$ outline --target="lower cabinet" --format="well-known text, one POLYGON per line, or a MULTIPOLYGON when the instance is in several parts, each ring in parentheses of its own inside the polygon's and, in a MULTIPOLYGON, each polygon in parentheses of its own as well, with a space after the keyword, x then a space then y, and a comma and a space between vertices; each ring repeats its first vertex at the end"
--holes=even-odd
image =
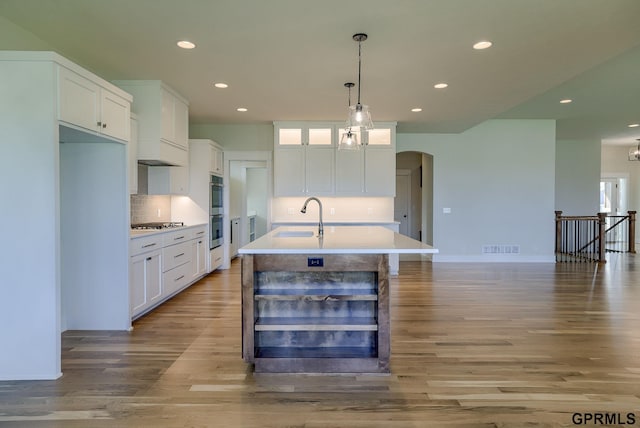
POLYGON ((131 256, 130 263, 130 311, 132 318, 136 318, 152 309, 175 294, 206 275, 207 271, 208 243, 206 239, 206 225, 197 227, 180 229, 180 230, 147 235, 131 240, 130 249, 131 256))
POLYGON ((130 309, 132 314, 137 314, 141 313, 161 299, 162 295, 162 285, 161 254, 160 250, 140 255, 131 258, 130 269, 130 309))

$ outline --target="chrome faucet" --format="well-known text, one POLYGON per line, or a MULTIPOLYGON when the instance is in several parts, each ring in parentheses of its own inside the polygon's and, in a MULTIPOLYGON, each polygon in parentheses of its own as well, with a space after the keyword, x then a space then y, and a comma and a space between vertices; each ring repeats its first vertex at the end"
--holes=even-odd
POLYGON ((318 203, 319 207, 319 219, 318 232, 318 236, 321 237, 323 236, 323 228, 322 211, 323 211, 321 202, 318 198, 314 197, 310 197, 304 202, 303 206, 300 211, 302 214, 306 213, 307 205, 311 200, 315 200, 318 203))

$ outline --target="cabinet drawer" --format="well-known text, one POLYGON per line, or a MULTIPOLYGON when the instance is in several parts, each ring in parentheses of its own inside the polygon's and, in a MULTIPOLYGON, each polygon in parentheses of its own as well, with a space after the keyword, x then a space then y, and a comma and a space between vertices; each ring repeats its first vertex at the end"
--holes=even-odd
POLYGON ((163 240, 162 235, 153 234, 155 235, 136 238, 130 240, 130 255, 131 257, 147 252, 155 250, 159 250, 163 245, 163 240))
POLYGON ((207 230, 206 226, 198 226, 200 227, 195 227, 191 229, 190 229, 192 233, 191 235, 192 239, 198 239, 206 237, 207 230))
POLYGON ((223 260, 224 249, 223 246, 219 246, 210 251, 210 267, 211 271, 218 269, 222 264, 223 260))
POLYGON ((165 247, 171 245, 176 244, 187 241, 191 239, 191 233, 192 235, 191 229, 186 228, 170 232, 163 235, 163 244, 165 247))
POLYGON ((166 272, 188 262, 192 260, 192 254, 190 242, 187 242, 170 246, 163 248, 162 252, 163 268, 163 272, 166 272))
POLYGON ((165 296, 169 296, 179 290, 185 286, 190 282, 191 278, 191 263, 189 262, 170 270, 163 273, 163 282, 164 292, 165 296))

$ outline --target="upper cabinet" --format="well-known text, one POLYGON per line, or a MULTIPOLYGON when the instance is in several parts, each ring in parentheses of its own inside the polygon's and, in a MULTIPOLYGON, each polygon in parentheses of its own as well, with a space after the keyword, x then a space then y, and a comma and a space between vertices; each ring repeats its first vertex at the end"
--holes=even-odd
POLYGON ((130 120, 130 139, 128 147, 128 164, 129 186, 129 194, 138 194, 138 174, 137 151, 138 129, 138 125, 137 116, 132 113, 130 120))
MULTIPOLYGON (((336 196, 395 196, 396 153, 395 144, 395 123, 375 123, 376 128, 360 135, 360 132, 356 132, 358 139, 362 144, 360 150, 338 150, 336 154, 336 196)), ((340 128, 337 134, 341 135, 346 131, 340 128)))
POLYGON ((375 129, 364 133, 356 132, 358 139, 362 144, 360 150, 337 150, 338 142, 344 131, 339 123, 318 123, 274 122, 274 193, 276 197, 313 195, 318 196, 395 196, 395 122, 377 123, 375 129))
POLYGON ((71 125, 96 134, 110 137, 124 141, 130 141, 130 100, 116 88, 109 88, 95 80, 91 80, 74 72, 62 66, 58 66, 59 91, 58 106, 59 120, 65 124, 71 125))
POLYGON ((223 176, 224 170, 224 154, 222 148, 212 141, 209 147, 210 149, 210 171, 211 173, 219 176, 223 176))
POLYGON ((138 162, 154 166, 162 165, 181 166, 187 166, 188 162, 188 101, 167 85, 157 80, 137 80, 133 81, 113 81, 120 87, 134 96, 132 110, 138 117, 139 134, 138 139, 138 162))
POLYGON ((274 175, 274 196, 293 196, 310 195, 325 196, 334 194, 334 171, 336 138, 335 125, 330 123, 306 123, 276 122, 275 126, 274 175))

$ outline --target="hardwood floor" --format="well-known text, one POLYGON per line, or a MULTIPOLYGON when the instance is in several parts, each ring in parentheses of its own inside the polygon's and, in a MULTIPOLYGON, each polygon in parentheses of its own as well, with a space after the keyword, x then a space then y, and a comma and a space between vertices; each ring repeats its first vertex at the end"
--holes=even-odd
POLYGON ((577 264, 433 264, 426 262, 401 262, 400 275, 391 279, 391 375, 255 375, 241 359, 240 280, 239 259, 227 271, 215 272, 152 313, 137 321, 132 332, 67 331, 63 336, 63 377, 56 381, 0 382, 0 426, 41 427, 500 427, 640 426, 640 276, 634 256, 614 256, 607 265, 577 264))

